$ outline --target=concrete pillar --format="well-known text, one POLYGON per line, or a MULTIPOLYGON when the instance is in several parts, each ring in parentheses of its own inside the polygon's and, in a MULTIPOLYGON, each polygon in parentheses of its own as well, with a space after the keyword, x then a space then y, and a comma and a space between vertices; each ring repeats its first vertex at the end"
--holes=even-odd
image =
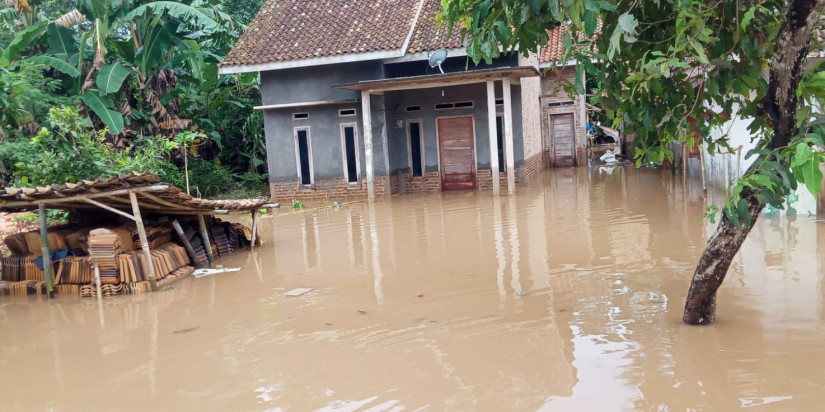
POLYGON ((366 90, 361 90, 362 115, 365 157, 368 197, 371 202, 375 197, 374 176, 373 149, 372 124, 370 101, 370 93, 366 90))
POLYGON ((512 103, 511 92, 511 84, 509 78, 502 79, 503 87, 504 113, 503 131, 505 141, 504 145, 505 151, 506 170, 509 194, 514 194, 515 190, 514 154, 513 131, 512 103))
POLYGON ((494 80, 486 81, 487 85, 488 126, 490 153, 490 161, 492 185, 494 195, 496 196, 500 195, 499 169, 498 158, 498 149, 496 121, 496 111, 494 85, 494 80))

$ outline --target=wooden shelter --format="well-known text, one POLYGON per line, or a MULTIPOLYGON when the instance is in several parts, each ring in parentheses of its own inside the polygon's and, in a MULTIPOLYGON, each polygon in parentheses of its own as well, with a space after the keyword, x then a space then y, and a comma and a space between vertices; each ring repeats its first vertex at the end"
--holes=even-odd
POLYGON ((145 276, 150 282, 152 290, 156 289, 155 275, 151 263, 151 257, 141 212, 171 215, 196 215, 207 250, 210 266, 214 262, 203 216, 225 211, 251 211, 253 220, 251 244, 254 248, 258 234, 258 210, 262 208, 278 207, 265 199, 228 200, 211 200, 194 198, 171 184, 163 183, 157 175, 134 172, 130 174, 47 187, 23 188, 12 187, 0 188, 0 212, 21 212, 39 209, 42 251, 48 296, 53 296, 53 281, 48 243, 46 209, 62 209, 76 212, 102 209, 135 221, 141 242, 146 271, 145 276))

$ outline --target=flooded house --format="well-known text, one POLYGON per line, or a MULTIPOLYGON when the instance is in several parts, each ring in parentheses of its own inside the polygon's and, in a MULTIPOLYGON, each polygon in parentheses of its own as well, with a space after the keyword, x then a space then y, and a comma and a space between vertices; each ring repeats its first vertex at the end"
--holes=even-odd
POLYGON ((477 65, 470 61, 457 33, 450 37, 435 18, 441 10, 440 0, 381 0, 369 2, 335 2, 327 0, 269 0, 219 67, 221 74, 261 72, 262 110, 264 114, 271 194, 275 199, 328 200, 378 197, 393 194, 469 190, 514 191, 517 185, 528 185, 550 164, 574 165, 582 154, 583 102, 551 93, 556 76, 543 87, 540 66, 550 64, 563 47, 561 35, 553 37, 552 53, 542 62, 539 55, 522 56, 514 53, 477 65))

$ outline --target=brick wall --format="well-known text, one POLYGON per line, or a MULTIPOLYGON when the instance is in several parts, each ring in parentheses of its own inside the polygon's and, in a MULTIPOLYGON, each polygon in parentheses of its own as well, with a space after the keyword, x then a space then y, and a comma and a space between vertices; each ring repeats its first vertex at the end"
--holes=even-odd
MULTIPOLYGON (((492 189, 491 169, 479 169, 477 172, 477 188, 481 191, 491 191, 492 189)), ((505 173, 500 173, 499 180, 500 190, 504 192, 507 188, 507 177, 505 173)), ((522 174, 520 172, 521 167, 516 167, 515 182, 517 186, 521 183, 519 178, 522 174)))
POLYGON ((435 193, 441 191, 441 180, 439 172, 425 172, 421 177, 415 177, 409 172, 401 172, 404 184, 404 193, 435 193))
POLYGON ((525 164, 523 167, 524 185, 528 185, 535 181, 545 168, 544 158, 546 154, 542 153, 538 153, 530 157, 525 160, 525 164))
MULTIPOLYGON (((273 201, 284 203, 296 199, 309 206, 319 205, 325 202, 358 200, 368 198, 368 192, 365 178, 357 184, 349 184, 345 178, 337 179, 317 180, 310 186, 301 185, 299 181, 292 181, 270 182, 270 189, 273 201)), ((376 176, 374 185, 376 197, 391 195, 392 186, 390 176, 376 176)))

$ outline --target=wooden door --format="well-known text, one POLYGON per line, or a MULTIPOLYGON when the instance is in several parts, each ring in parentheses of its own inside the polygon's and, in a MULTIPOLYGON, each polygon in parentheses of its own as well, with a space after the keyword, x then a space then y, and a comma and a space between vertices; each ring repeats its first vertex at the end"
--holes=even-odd
POLYGON ((575 165, 575 145, 574 118, 573 114, 550 114, 548 120, 550 136, 550 149, 552 162, 554 167, 571 167, 575 165))
POLYGON ((474 189, 476 185, 475 176, 474 146, 473 131, 473 117, 444 118, 437 120, 438 129, 442 182, 442 190, 451 190, 474 189))

